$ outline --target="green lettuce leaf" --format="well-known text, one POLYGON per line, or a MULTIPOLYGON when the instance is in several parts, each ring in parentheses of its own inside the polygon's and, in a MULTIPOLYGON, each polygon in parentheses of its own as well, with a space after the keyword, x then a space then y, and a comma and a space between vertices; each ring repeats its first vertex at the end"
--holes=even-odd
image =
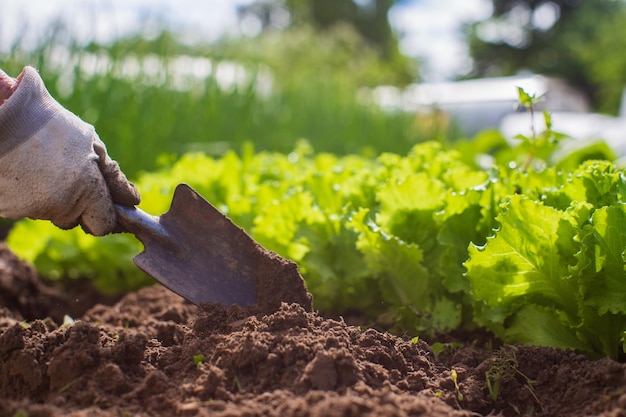
POLYGON ((519 297, 529 298, 534 297, 545 299, 564 307, 569 305, 573 299, 571 289, 564 290, 563 278, 568 274, 567 265, 562 264, 557 239, 562 212, 518 195, 513 195, 507 204, 505 210, 498 218, 501 228, 494 237, 489 238, 487 244, 481 248, 473 244, 469 248, 470 261, 466 263, 467 273, 473 283, 473 290, 476 298, 490 305, 497 305, 506 309, 520 302, 519 297))
POLYGON ((417 307, 430 306, 432 290, 429 286, 429 274, 423 265, 423 253, 417 244, 408 243, 386 233, 377 225, 368 219, 369 209, 359 209, 347 225, 358 233, 358 238, 355 246, 360 250, 369 269, 373 271, 381 277, 381 290, 386 301, 399 303, 403 305, 411 304, 417 307))
POLYGON ((614 313, 626 314, 626 274, 625 270, 626 262, 625 250, 626 246, 626 217, 624 211, 624 204, 614 206, 604 207, 595 211, 592 218, 594 244, 595 254, 588 253, 594 256, 590 259, 595 259, 595 274, 586 274, 581 277, 581 291, 586 304, 596 309, 599 314, 614 313))

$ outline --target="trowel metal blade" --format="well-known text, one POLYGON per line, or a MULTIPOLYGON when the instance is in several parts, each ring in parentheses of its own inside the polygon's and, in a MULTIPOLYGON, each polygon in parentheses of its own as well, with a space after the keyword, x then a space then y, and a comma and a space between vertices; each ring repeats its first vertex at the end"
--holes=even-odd
POLYGON ((186 184, 180 184, 176 188, 169 211, 159 217, 151 216, 136 208, 128 209, 117 206, 119 222, 125 230, 134 234, 144 244, 144 251, 134 258, 135 264, 153 278, 171 290, 198 305, 209 302, 216 302, 226 305, 250 306, 256 302, 256 285, 254 259, 259 247, 253 239, 186 184))

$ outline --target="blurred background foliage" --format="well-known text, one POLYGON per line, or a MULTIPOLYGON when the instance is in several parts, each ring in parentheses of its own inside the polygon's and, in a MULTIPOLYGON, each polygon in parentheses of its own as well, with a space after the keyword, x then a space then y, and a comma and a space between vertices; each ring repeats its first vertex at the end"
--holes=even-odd
MULTIPOLYGON (((111 44, 79 43, 62 23, 52 25, 36 47, 29 47, 18 39, 8 53, 0 54, 0 65, 7 73, 16 74, 27 64, 37 66, 54 96, 67 107, 94 125, 111 152, 131 178, 167 163, 187 151, 201 151, 218 157, 230 150, 240 151, 250 141, 258 151, 290 152, 300 139, 306 139, 316 151, 372 155, 387 151, 404 154, 415 144, 426 140, 453 141, 461 134, 440 114, 411 114, 380 109, 365 88, 383 85, 403 86, 420 81, 420 59, 400 53, 398 34, 392 30, 387 15, 397 0, 258 0, 238 9, 241 25, 252 19, 262 27, 254 36, 226 37, 211 43, 187 43, 177 33, 153 29, 159 22, 129 38, 118 39, 111 44)), ((471 71, 459 78, 511 75, 525 70, 564 78, 589 96, 597 110, 615 114, 626 78, 625 34, 626 2, 622 0, 493 0, 491 18, 465 26, 465 34, 474 64, 471 71)))
POLYGON ((468 77, 478 77, 512 75, 524 70, 546 75, 556 76, 564 79, 585 93, 597 111, 615 114, 618 108, 623 88, 626 84, 626 34, 626 1, 620 0, 492 0, 493 14, 489 19, 466 26, 467 39, 475 67, 468 77))
MULTIPOLYGON (((294 23, 278 29, 269 23, 256 37, 225 38, 209 44, 182 42, 175 33, 163 31, 152 37, 142 33, 107 44, 80 45, 62 25, 51 27, 48 35, 34 48, 26 48, 18 41, 7 56, 0 57, 2 68, 10 74, 16 74, 27 64, 38 68, 52 94, 65 106, 95 126, 113 156, 132 179, 142 171, 151 170, 185 152, 198 150, 217 157, 230 150, 239 151, 245 143, 252 142, 256 150, 290 152, 300 138, 309 141, 316 151, 326 151, 341 154, 354 153, 370 155, 384 151, 405 153, 416 143, 432 138, 432 134, 424 135, 413 114, 383 112, 363 91, 363 87, 389 83, 401 86, 417 78, 417 67, 411 59, 401 55, 387 22, 383 30, 367 36, 358 30, 368 30, 366 24, 335 17, 321 16, 319 22, 300 9, 310 6, 314 14, 318 14, 316 2, 261 2, 240 12, 241 20, 251 13, 276 15, 276 8, 293 7, 294 23)), ((390 2, 378 2, 385 7, 373 15, 374 20, 385 21, 390 2)))

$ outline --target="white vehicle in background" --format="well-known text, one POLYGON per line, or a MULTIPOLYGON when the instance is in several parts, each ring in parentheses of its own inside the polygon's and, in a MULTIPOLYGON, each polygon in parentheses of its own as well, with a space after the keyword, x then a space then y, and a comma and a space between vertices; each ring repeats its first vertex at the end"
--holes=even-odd
POLYGON ((525 109, 518 106, 518 86, 530 94, 543 97, 542 102, 538 104, 535 116, 535 128, 539 131, 545 127, 541 110, 546 109, 552 114, 553 130, 566 134, 573 139, 564 142, 564 147, 577 148, 598 140, 604 140, 619 157, 626 157, 626 93, 623 98, 620 113, 617 117, 590 112, 591 106, 583 94, 560 79, 537 75, 529 75, 426 84, 414 84, 404 89, 384 86, 373 89, 372 94, 376 102, 384 108, 417 113, 427 113, 436 110, 444 112, 463 134, 470 137, 483 129, 498 128, 511 143, 515 143, 514 137, 519 134, 530 135, 530 117, 525 109))

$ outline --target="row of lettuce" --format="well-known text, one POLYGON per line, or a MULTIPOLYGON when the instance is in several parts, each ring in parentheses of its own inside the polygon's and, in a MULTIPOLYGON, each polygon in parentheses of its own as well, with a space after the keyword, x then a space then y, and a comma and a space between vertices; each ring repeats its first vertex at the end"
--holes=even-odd
MULTIPOLYGON (((141 208, 156 215, 167 211, 176 184, 188 183, 264 246, 297 262, 314 299, 315 308, 333 314, 357 313, 398 330, 430 339, 454 329, 487 329, 506 342, 572 348, 594 356, 618 357, 623 351, 626 326, 626 280, 624 250, 626 246, 626 179, 623 172, 604 160, 565 160, 554 166, 520 170, 514 163, 500 164, 496 158, 488 169, 473 163, 477 155, 460 144, 453 150, 433 141, 415 146, 407 155, 386 153, 373 158, 316 153, 304 142, 289 154, 255 152, 250 146, 217 159, 201 154, 187 154, 157 172, 143 174, 137 181, 143 199, 141 208)), ((100 288, 112 291, 127 290, 153 283, 132 264, 132 257, 141 251, 141 244, 125 233, 97 239, 78 230, 62 231, 46 222, 22 221, 13 228, 7 242, 16 253, 34 264, 41 274, 55 280, 91 276, 100 288)), ((515 160, 514 152, 503 140, 495 140, 508 161, 515 160)), ((494 144, 494 132, 484 141, 494 144)), ((472 149, 479 149, 479 140, 472 142, 472 149)))

